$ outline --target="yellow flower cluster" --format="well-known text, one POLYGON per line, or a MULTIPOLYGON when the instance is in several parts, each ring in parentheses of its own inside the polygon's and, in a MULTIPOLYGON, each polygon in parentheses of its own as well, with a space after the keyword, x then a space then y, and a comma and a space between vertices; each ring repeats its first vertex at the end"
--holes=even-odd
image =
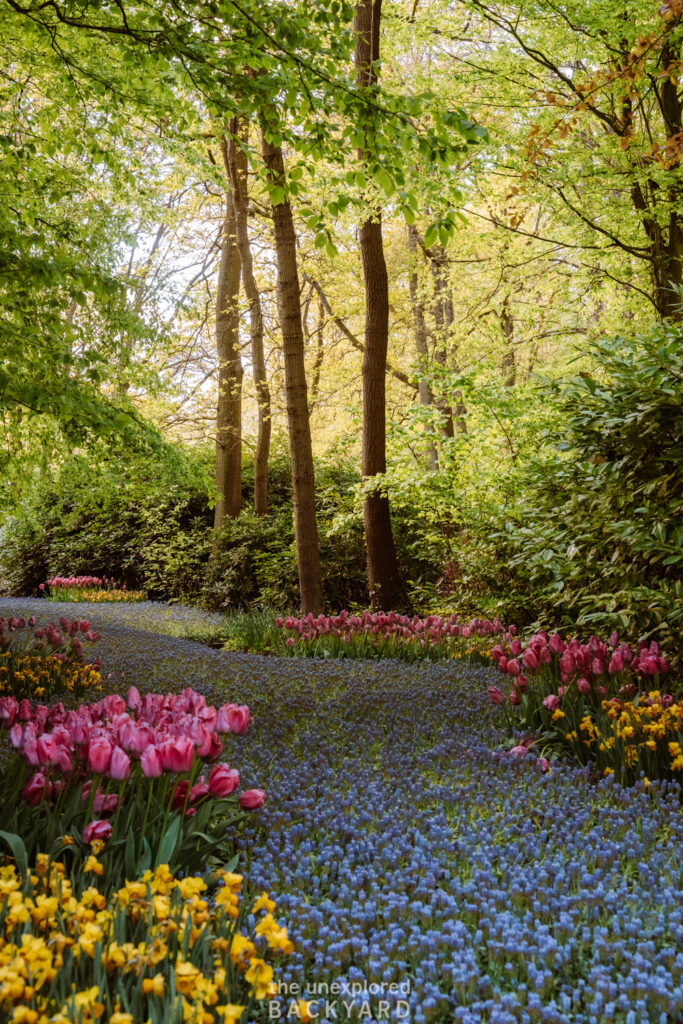
POLYGON ((147 595, 145 591, 135 591, 112 589, 90 588, 55 588, 54 592, 50 594, 49 600, 96 603, 125 602, 138 602, 147 600, 147 595))
POLYGON ((578 730, 568 731, 564 737, 577 750, 587 748, 587 756, 596 761, 605 775, 616 774, 623 779, 635 779, 640 769, 656 777, 670 777, 672 773, 683 771, 683 701, 675 702, 669 697, 663 699, 660 691, 651 691, 647 695, 641 694, 635 701, 603 700, 601 710, 584 715, 578 730))
POLYGON ((168 1019, 181 998, 184 1022, 191 1024, 237 1024, 249 1003, 275 995, 272 966, 258 953, 257 943, 262 936, 269 950, 290 954, 294 949, 285 929, 273 918, 274 903, 264 892, 251 907, 253 913, 265 912, 256 925, 254 939, 238 928, 246 905, 240 906, 242 876, 219 870, 214 877, 219 884, 213 905, 209 902, 206 883, 196 876, 177 880, 165 865, 122 887, 109 900, 92 885, 76 898, 63 865, 39 854, 34 872, 24 883, 12 865, 0 867, 0 1018, 19 1024, 89 1024, 108 1020, 111 1024, 144 1024, 153 1006, 155 1019, 168 1019))
POLYGON ((71 665, 50 655, 20 654, 8 651, 0 654, 0 695, 14 696, 18 699, 27 698, 31 700, 35 699, 45 702, 55 695, 66 693, 72 693, 79 697, 84 691, 102 691, 101 675, 89 665, 71 665))

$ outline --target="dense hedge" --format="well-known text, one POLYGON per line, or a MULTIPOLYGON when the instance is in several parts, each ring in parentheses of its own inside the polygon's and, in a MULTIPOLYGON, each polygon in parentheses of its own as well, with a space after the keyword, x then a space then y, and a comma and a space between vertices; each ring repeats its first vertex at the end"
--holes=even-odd
MULTIPOLYGON (((58 470, 38 477, 0 527, 0 586, 4 592, 20 596, 39 594, 39 585, 53 575, 90 574, 113 576, 130 588, 145 589, 153 600, 191 600, 211 609, 268 606, 294 609, 299 602, 292 516, 290 471, 286 457, 277 455, 269 468, 270 512, 259 518, 251 510, 253 471, 249 461, 244 465, 244 512, 224 528, 217 550, 212 552, 212 526, 210 453, 180 455, 169 450, 166 459, 122 452, 94 459, 93 453, 70 455, 58 470)), ((353 467, 342 464, 317 466, 318 515, 326 601, 331 609, 366 604, 368 600, 361 516, 352 513, 358 476, 353 467), (339 510, 349 513, 339 521, 339 510)), ((406 516, 397 518, 396 531, 403 571, 408 579, 435 580, 439 573, 439 555, 427 545, 417 545, 411 524, 406 516)))

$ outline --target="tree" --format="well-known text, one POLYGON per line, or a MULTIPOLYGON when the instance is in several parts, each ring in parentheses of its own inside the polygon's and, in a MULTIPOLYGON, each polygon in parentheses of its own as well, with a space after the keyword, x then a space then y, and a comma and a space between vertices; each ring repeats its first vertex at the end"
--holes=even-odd
POLYGON ((232 178, 236 144, 233 124, 231 134, 221 137, 220 146, 227 179, 225 203, 225 216, 220 240, 221 252, 217 286, 215 332, 218 363, 218 391, 216 425, 216 450, 215 473, 216 499, 213 530, 219 531, 226 517, 237 518, 241 508, 241 398, 243 373, 239 341, 239 293, 241 262, 237 239, 236 216, 232 178))
POLYGON ((281 143, 276 126, 264 119, 262 126, 262 154, 271 190, 272 215, 278 279, 278 305, 283 343, 290 450, 292 469, 295 537, 302 611, 317 614, 322 610, 323 600, 315 498, 315 483, 304 353, 304 338, 301 314, 299 277, 297 264, 296 241, 291 205, 287 197, 287 183, 281 143))
MULTIPOLYGON (((372 479, 386 474, 386 393, 385 378, 387 366, 389 308, 387 268, 384 256, 380 208, 375 204, 359 231, 366 301, 365 339, 362 369, 363 387, 363 421, 362 472, 365 487, 364 520, 370 597, 374 608, 396 609, 402 601, 400 576, 392 529, 389 499, 380 482, 372 479)), ((381 0, 363 0, 356 5, 354 24, 356 35, 355 63, 357 84, 360 89, 371 94, 377 81, 376 63, 379 59, 381 0)), ((371 119, 366 115, 364 127, 364 140, 358 152, 359 161, 367 163, 370 153, 371 119)))
POLYGON ((510 193, 510 226, 523 229, 514 216, 526 203, 537 201, 551 205, 559 221, 572 226, 600 272, 615 273, 610 265, 617 256, 616 278, 646 293, 660 318, 681 319, 680 289, 683 284, 683 94, 678 80, 683 52, 683 8, 678 0, 665 0, 659 5, 637 0, 624 10, 605 0, 571 0, 560 8, 551 0, 532 5, 492 3, 487 0, 461 0, 469 16, 480 16, 489 33, 472 24, 468 38, 475 39, 476 60, 468 54, 470 88, 476 88, 472 79, 485 80, 488 100, 498 104, 518 107, 523 111, 506 142, 510 156, 507 167, 518 179, 510 193), (650 279, 643 289, 638 280, 642 267, 650 279))
POLYGON ((268 468, 271 433, 271 398, 267 375, 264 349, 263 322, 260 294, 254 273, 248 227, 248 160, 246 149, 249 133, 249 123, 245 118, 236 119, 234 130, 235 141, 231 149, 232 158, 231 167, 232 196, 234 205, 237 243, 241 264, 243 286, 249 307, 251 355, 258 413, 257 441, 254 462, 254 509, 257 515, 265 514, 268 509, 268 468))

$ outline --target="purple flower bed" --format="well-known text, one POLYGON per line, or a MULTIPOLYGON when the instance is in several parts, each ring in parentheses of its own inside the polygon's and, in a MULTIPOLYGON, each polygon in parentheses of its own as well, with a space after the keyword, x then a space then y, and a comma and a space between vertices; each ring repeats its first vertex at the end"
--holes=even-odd
MULTIPOLYGON (((486 688, 500 678, 498 671, 465 663, 334 662, 233 655, 132 628, 105 629, 97 606, 86 610, 105 637, 99 646, 105 678, 112 665, 117 685, 122 675, 142 688, 197 689, 217 700, 249 704, 255 722, 241 749, 240 773, 244 786, 264 785, 269 799, 240 841, 253 884, 278 893, 280 915, 288 926, 296 951, 285 964, 285 982, 300 986, 338 985, 316 1008, 320 1022, 348 1019, 354 983, 356 1012, 377 1019, 388 1000, 393 1019, 422 1022, 604 1022, 672 1024, 683 1019, 683 827, 677 786, 659 784, 623 789, 610 778, 594 783, 587 772, 556 764, 545 774, 532 758, 510 757, 501 708, 489 705, 486 688)), ((283 1021, 291 1005, 282 994, 283 1021)))

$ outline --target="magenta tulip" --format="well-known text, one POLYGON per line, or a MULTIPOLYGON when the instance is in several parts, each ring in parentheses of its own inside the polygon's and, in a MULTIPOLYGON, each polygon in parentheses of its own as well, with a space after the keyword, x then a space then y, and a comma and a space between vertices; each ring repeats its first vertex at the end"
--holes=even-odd
POLYGON ((180 736, 164 741, 160 747, 160 751, 163 769, 177 773, 190 771, 194 758, 194 744, 188 736, 180 736))
POLYGON ((163 770, 161 757, 156 747, 150 745, 143 751, 140 759, 140 763, 143 774, 148 778, 156 778, 161 776, 163 770))
POLYGON ((250 715, 249 708, 244 705, 240 706, 233 704, 224 704, 218 711, 216 726, 216 731, 220 733, 234 733, 240 735, 245 735, 248 728, 250 715))
POLYGON ((588 679, 581 677, 577 682, 577 688, 579 692, 584 695, 591 693, 591 685, 588 679))
POLYGON ((122 781, 130 777, 130 759, 124 750, 117 745, 112 752, 109 773, 113 780, 122 781))
POLYGON ((91 743, 88 750, 88 769, 98 774, 102 774, 108 771, 110 764, 113 750, 112 745, 109 740, 104 737, 100 737, 91 743))
POLYGON ((222 764, 213 767, 209 775, 208 787, 211 794, 218 797, 224 797, 229 795, 239 786, 239 774, 237 770, 231 769, 228 765, 222 764))
POLYGON ((38 806, 44 798, 49 798, 51 787, 44 773, 38 772, 33 775, 25 787, 22 794, 27 803, 33 807, 38 806))
POLYGON ((262 807, 265 801, 266 795, 265 791, 258 789, 245 790, 240 796, 239 799, 240 806, 245 809, 253 810, 262 807))
POLYGON ((95 840, 99 840, 106 841, 112 836, 112 825, 108 822, 100 819, 91 821, 83 830, 82 837, 84 843, 90 843, 95 840))
POLYGON ((524 653, 522 657, 523 664, 528 670, 533 672, 538 666, 538 659, 534 651, 529 647, 524 653))
POLYGON ((37 743, 37 750, 39 761, 42 766, 53 765, 57 763, 58 759, 58 753, 57 746, 52 735, 48 733, 38 736, 37 743))
POLYGON ((497 705, 503 704, 505 698, 503 692, 498 687, 492 686, 488 686, 487 692, 490 703, 497 705))
POLYGON ((521 667, 519 662, 516 658, 509 661, 507 665, 507 673, 514 677, 519 675, 521 671, 521 667))

